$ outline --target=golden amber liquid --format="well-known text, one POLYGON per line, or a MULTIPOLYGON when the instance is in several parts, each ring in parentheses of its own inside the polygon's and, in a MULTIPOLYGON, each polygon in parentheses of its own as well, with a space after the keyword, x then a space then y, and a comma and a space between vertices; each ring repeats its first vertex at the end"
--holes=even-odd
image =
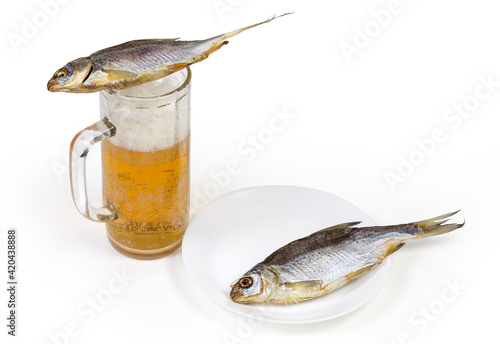
POLYGON ((182 238, 188 224, 189 214, 189 135, 175 146, 164 150, 149 152, 137 152, 113 145, 106 139, 102 143, 103 181, 103 197, 105 204, 112 203, 118 210, 118 219, 106 223, 109 238, 112 245, 123 254, 137 258, 149 259, 164 256, 174 251, 180 246, 182 238))

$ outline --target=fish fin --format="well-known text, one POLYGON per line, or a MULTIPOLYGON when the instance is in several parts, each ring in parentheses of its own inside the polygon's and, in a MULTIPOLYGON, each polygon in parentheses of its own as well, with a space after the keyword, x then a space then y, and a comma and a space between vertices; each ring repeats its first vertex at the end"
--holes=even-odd
POLYGON ((351 222, 347 223, 344 223, 336 225, 322 229, 314 233, 326 232, 338 230, 343 230, 347 229, 352 228, 357 225, 361 223, 362 222, 351 222))
POLYGON ((104 68, 103 67, 102 72, 109 74, 108 79, 113 80, 127 79, 134 78, 138 75, 137 74, 132 72, 127 71, 118 69, 108 69, 104 68))
POLYGON ((205 53, 201 55, 196 56, 194 59, 198 59, 192 63, 197 62, 198 62, 207 58, 209 55, 218 50, 225 45, 229 43, 229 42, 224 40, 224 41, 217 43, 213 44, 213 46, 205 53))
POLYGON ((404 242, 400 242, 398 243, 392 244, 386 253, 385 257, 386 257, 392 254, 397 251, 403 247, 405 243, 404 242))
POLYGON ((109 88, 109 85, 113 85, 112 89, 122 89, 124 81, 131 82, 136 78, 137 74, 130 72, 122 70, 101 68, 101 69, 94 70, 86 77, 82 83, 83 86, 91 90, 99 90, 104 88, 109 88))
POLYGON ((251 25, 245 27, 240 29, 229 32, 220 36, 220 40, 222 41, 238 34, 251 28, 273 21, 275 19, 291 14, 293 14, 293 12, 289 13, 287 13, 277 16, 275 15, 264 21, 251 25))
POLYGON ((378 263, 374 263, 369 265, 368 265, 358 270, 354 271, 350 273, 345 276, 347 282, 349 282, 359 277, 375 267, 376 265, 377 267, 378 263))
POLYGON ((336 290, 345 285, 350 281, 344 276, 344 277, 338 279, 330 283, 323 287, 323 291, 326 293, 332 292, 332 291, 336 290))
POLYGON ((168 65, 162 68, 163 69, 164 69, 169 73, 166 75, 171 74, 185 68, 189 63, 181 62, 183 63, 178 63, 170 65, 168 65))
POLYGON ((320 280, 306 280, 308 281, 288 282, 284 283, 284 286, 291 289, 295 292, 307 291, 316 290, 320 290, 322 287, 322 281, 320 280))
POLYGON ((421 236, 423 238, 436 235, 444 234, 464 226, 465 222, 460 224, 454 223, 446 224, 444 223, 448 222, 450 217, 458 213, 460 211, 455 211, 457 212, 452 212, 447 214, 426 220, 421 221, 412 223, 411 224, 419 227, 423 232, 421 236))
POLYGON ((137 74, 136 79, 139 83, 143 83, 156 80, 158 79, 174 73, 185 68, 189 63, 182 62, 177 64, 167 65, 157 69, 152 73, 148 70, 137 74))
POLYGON ((235 36, 242 32, 254 27, 267 23, 271 22, 273 20, 286 15, 293 14, 293 13, 287 13, 277 16, 275 15, 268 19, 262 22, 247 26, 243 28, 236 30, 217 36, 204 40, 206 42, 210 41, 214 41, 211 48, 204 54, 208 56, 219 49, 224 45, 228 43, 226 40, 227 39, 235 36))
POLYGON ((180 37, 176 38, 168 39, 144 39, 134 40, 123 43, 117 45, 102 49, 91 54, 90 57, 97 55, 109 53, 109 52, 114 53, 118 50, 126 49, 135 47, 139 45, 150 44, 154 44, 156 43, 161 44, 171 42, 176 42, 180 37))
POLYGON ((316 248, 324 247, 330 245, 334 245, 343 239, 348 237, 355 225, 359 224, 361 222, 353 222, 349 223, 346 223, 322 229, 307 236, 293 241, 277 250, 267 257, 262 263, 265 264, 276 264, 278 265, 290 260, 295 256, 305 253, 313 247, 316 248))

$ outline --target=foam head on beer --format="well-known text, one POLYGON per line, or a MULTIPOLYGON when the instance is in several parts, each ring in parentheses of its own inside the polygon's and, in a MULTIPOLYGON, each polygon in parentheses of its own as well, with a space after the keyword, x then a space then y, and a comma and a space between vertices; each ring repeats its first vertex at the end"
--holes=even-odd
POLYGON ((105 97, 106 101, 101 101, 102 111, 115 126, 117 130, 116 136, 109 138, 111 144, 130 150, 140 152, 148 152, 162 150, 172 147, 186 138, 189 133, 189 119, 178 118, 178 116, 188 116, 189 94, 179 98, 167 96, 183 85, 186 79, 185 74, 177 72, 168 77, 123 90, 118 93, 107 93, 101 92, 101 97, 105 97), (172 123, 177 123, 173 127, 172 123))

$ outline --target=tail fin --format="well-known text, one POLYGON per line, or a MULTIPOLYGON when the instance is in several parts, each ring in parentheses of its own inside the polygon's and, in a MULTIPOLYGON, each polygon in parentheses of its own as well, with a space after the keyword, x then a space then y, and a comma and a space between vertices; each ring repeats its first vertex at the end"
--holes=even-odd
POLYGON ((196 61, 191 61, 190 64, 193 63, 198 62, 206 58, 213 53, 228 43, 227 39, 232 37, 244 31, 249 29, 269 22, 273 20, 286 15, 293 14, 293 13, 287 13, 277 16, 276 15, 262 22, 245 27, 225 34, 223 34, 203 40, 199 41, 191 41, 194 43, 198 44, 201 51, 200 51, 196 61))
POLYGON ((278 16, 274 15, 274 16, 262 22, 255 24, 236 30, 204 40, 203 42, 207 42, 211 43, 211 48, 204 53, 205 57, 211 54, 215 51, 219 49, 224 45, 228 43, 227 39, 232 37, 240 33, 249 29, 269 22, 273 20, 286 15, 293 14, 293 12, 289 13, 286 13, 278 16))
POLYGON ((449 213, 441 216, 413 223, 411 224, 414 225, 419 226, 423 233, 421 238, 447 233, 463 226, 466 223, 458 224, 454 223, 446 224, 444 223, 448 222, 450 217, 458 213, 459 211, 449 213))
POLYGON ((232 37, 244 31, 257 26, 270 22, 275 19, 291 14, 295 13, 293 12, 289 12, 291 13, 287 13, 277 16, 275 15, 268 19, 262 22, 245 27, 228 33, 221 35, 220 38, 222 40, 232 37))

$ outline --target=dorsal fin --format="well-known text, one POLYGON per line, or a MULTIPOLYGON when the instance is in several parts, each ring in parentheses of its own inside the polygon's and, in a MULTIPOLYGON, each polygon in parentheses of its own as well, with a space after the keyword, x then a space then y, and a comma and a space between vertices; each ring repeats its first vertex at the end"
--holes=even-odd
POLYGON ((115 53, 120 50, 131 48, 138 46, 149 44, 157 44, 174 43, 179 40, 179 36, 178 38, 166 39, 144 39, 134 40, 123 43, 117 45, 102 49, 91 54, 91 57, 109 53, 115 53))
POLYGON ((351 228, 361 223, 361 221, 357 222, 352 222, 344 223, 336 225, 322 229, 314 233, 316 233, 325 232, 338 230, 342 230, 346 229, 351 228))
POLYGON ((325 228, 310 235, 294 241, 282 247, 274 252, 263 261, 260 263, 265 264, 281 264, 289 261, 303 254, 313 250, 328 246, 334 246, 351 235, 352 229, 361 222, 351 222, 336 225, 331 227, 325 228))

